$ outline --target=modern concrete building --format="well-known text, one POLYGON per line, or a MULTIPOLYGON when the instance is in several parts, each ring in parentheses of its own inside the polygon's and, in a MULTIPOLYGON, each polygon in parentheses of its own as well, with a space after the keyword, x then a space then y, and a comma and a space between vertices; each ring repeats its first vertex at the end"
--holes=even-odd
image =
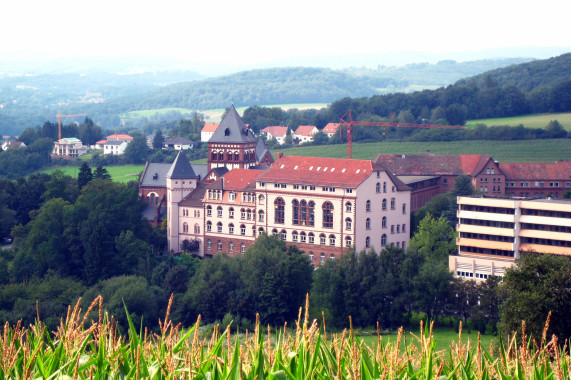
POLYGON ((542 199, 474 197, 458 197, 458 216, 459 222, 457 226, 458 236, 457 240, 458 254, 449 256, 449 266, 456 276, 483 281, 490 276, 503 276, 505 269, 512 266, 522 252, 531 251, 541 253, 571 256, 571 200, 554 200, 542 199))

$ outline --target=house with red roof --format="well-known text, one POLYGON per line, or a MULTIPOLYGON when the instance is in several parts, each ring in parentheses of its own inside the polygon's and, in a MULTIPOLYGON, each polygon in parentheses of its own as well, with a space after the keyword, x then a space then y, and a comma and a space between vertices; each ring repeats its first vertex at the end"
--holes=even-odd
POLYGON ((103 154, 108 155, 122 155, 124 152, 127 146, 134 138, 130 136, 125 134, 112 134, 106 138, 105 142, 97 142, 96 145, 103 145, 103 154))
POLYGON ((314 126, 304 125, 306 126, 299 126, 295 131, 292 136, 295 143, 299 144, 312 141, 314 136, 319 130, 314 126))
POLYGON ((324 133, 330 138, 336 133, 340 125, 340 123, 328 123, 322 130, 323 134, 324 133))
POLYGON ((202 129, 201 132, 201 142, 208 142, 212 136, 219 126, 221 124, 217 123, 206 123, 202 129))
POLYGON ((501 171, 506 175, 505 190, 506 195, 517 197, 562 198, 564 193, 571 190, 571 161, 558 161, 554 163, 499 163, 501 171))
POLYGON ((265 136, 267 140, 269 140, 273 138, 275 138, 280 145, 284 144, 286 139, 288 130, 290 128, 283 126, 268 126, 261 130, 260 133, 261 135, 265 136))
POLYGON ((26 146, 23 142, 19 141, 6 141, 2 143, 1 147, 3 151, 5 151, 9 149, 17 149, 26 147, 26 146))

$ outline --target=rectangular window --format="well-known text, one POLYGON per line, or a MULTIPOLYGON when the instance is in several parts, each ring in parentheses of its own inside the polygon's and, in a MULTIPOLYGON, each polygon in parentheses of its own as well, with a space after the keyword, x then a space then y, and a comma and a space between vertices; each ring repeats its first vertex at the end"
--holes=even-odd
POLYGON ((316 187, 314 186, 310 186, 310 190, 313 191, 315 191, 316 187))
POLYGON ((293 185, 293 188, 297 190, 298 188, 299 190, 299 185, 293 185))
POLYGON ((395 232, 395 226, 393 225, 391 225, 391 234, 394 234, 395 232))
POLYGON ((310 244, 314 244, 314 235, 310 234, 309 237, 309 242, 310 244))
POLYGON ((302 185, 302 190, 307 190, 308 188, 308 186, 304 185, 302 185))
POLYGON ((348 194, 352 193, 352 189, 347 189, 347 193, 350 193, 348 194))
MULTIPOLYGON (((406 231, 406 224, 402 224, 402 232, 405 233, 406 231)), ((403 247, 404 249, 404 246, 403 247)))

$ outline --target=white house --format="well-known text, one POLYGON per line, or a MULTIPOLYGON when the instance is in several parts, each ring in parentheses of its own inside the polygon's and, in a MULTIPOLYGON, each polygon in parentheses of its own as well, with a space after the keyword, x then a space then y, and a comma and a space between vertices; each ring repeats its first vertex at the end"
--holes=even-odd
POLYGON ((208 142, 212 136, 213 134, 217 129, 220 124, 218 123, 206 123, 202 129, 201 132, 201 142, 208 142))
POLYGON ((293 135, 293 141, 299 144, 311 141, 313 140, 313 136, 320 131, 314 126, 299 126, 295 131, 293 135))
POLYGON ((275 138, 280 145, 285 143, 285 140, 287 136, 288 128, 289 127, 281 126, 268 126, 261 130, 260 133, 265 136, 268 140, 275 138))

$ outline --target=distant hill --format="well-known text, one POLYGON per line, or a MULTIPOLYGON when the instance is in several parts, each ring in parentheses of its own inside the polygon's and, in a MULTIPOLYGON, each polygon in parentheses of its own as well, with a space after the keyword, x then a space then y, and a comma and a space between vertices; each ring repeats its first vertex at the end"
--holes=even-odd
POLYGON ((571 80, 571 52, 560 56, 542 60, 538 60, 488 71, 482 74, 461 80, 456 83, 459 85, 477 84, 477 86, 482 87, 489 85, 490 81, 495 85, 502 87, 509 86, 513 86, 521 90, 528 92, 540 87, 556 85, 563 82, 571 80))

